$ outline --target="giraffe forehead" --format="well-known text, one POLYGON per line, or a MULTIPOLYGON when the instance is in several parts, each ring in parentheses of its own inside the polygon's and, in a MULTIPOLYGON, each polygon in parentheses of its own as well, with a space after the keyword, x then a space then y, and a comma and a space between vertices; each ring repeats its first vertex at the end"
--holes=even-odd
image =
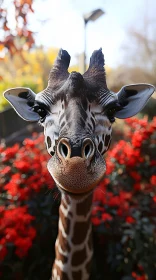
POLYGON ((83 103, 78 100, 71 99, 68 105, 64 99, 63 100, 59 100, 53 105, 51 105, 49 114, 46 118, 44 128, 45 126, 45 130, 51 130, 56 131, 58 135, 60 133, 59 132, 64 126, 69 129, 74 123, 79 127, 77 128, 83 127, 87 132, 89 128, 90 133, 95 133, 95 135, 102 132, 102 131, 108 133, 106 134, 111 134, 111 122, 110 122, 108 117, 107 116, 103 111, 101 106, 95 102, 90 103, 87 99, 86 103, 84 108, 83 103))
POLYGON ((66 110, 70 106, 70 110, 74 111, 79 107, 78 112, 79 110, 82 115, 84 111, 88 112, 88 106, 91 111, 97 113, 101 113, 104 109, 106 105, 107 107, 110 103, 114 103, 114 106, 117 101, 116 97, 112 94, 109 92, 102 93, 100 98, 98 98, 96 92, 92 92, 91 90, 86 87, 85 88, 81 88, 78 90, 74 90, 74 87, 70 88, 69 83, 66 84, 69 84, 54 93, 52 89, 48 88, 38 94, 37 95, 35 99, 36 102, 42 105, 44 105, 52 111, 52 113, 58 113, 65 108, 66 110))
POLYGON ((110 128, 111 124, 108 118, 103 111, 101 106, 100 105, 95 103, 96 102, 90 103, 87 99, 85 105, 81 102, 78 100, 71 99, 69 103, 67 104, 65 100, 60 100, 55 103, 55 105, 51 105, 50 112, 50 113, 46 119, 45 123, 45 127, 46 129, 52 125, 53 125, 59 129, 61 129, 65 124, 69 128, 75 123, 80 127, 87 128, 87 125, 90 126, 90 132, 98 131, 100 126, 101 129, 105 127, 110 128))

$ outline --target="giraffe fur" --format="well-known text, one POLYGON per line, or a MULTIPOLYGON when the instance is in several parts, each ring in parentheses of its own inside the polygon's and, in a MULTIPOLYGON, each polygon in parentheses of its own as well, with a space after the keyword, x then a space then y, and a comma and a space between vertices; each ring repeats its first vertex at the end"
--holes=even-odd
POLYGON ((111 142, 112 126, 116 118, 123 119, 131 117, 141 111, 148 101, 155 89, 153 85, 142 83, 126 85, 121 88, 117 94, 108 89, 106 79, 104 56, 101 49, 94 51, 90 59, 90 63, 88 69, 83 75, 74 71, 69 74, 68 69, 70 62, 70 56, 67 51, 61 49, 51 70, 49 76, 47 88, 40 93, 36 94, 29 88, 18 87, 9 89, 4 92, 4 96, 10 103, 20 117, 27 121, 34 122, 38 122, 43 126, 47 150, 51 156, 47 166, 49 171, 61 193, 61 204, 59 210, 58 234, 55 247, 55 251, 56 255, 52 270, 52 280, 89 280, 91 272, 92 256, 93 252, 91 216, 93 191, 99 183, 104 177, 106 169, 106 165, 104 155, 109 148, 111 142))
POLYGON ((63 272, 65 279, 74 280, 84 279, 88 279, 89 273, 87 264, 89 264, 92 258, 92 229, 91 222, 92 200, 92 193, 90 193, 79 199, 63 194, 62 197, 59 213, 59 233, 56 242, 56 258, 53 266, 52 279, 62 279, 62 272, 63 272), (84 223, 85 227, 82 227, 84 223))

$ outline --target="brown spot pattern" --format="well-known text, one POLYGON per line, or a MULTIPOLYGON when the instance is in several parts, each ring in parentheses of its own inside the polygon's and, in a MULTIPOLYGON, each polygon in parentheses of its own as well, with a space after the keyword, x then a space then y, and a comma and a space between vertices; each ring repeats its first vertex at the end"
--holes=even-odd
POLYGON ((70 230, 70 221, 68 217, 65 217, 60 207, 59 211, 59 215, 62 222, 63 227, 66 234, 68 234, 70 230))
MULTIPOLYGON (((53 270, 56 269, 57 271, 57 275, 61 277, 59 278, 62 280, 69 280, 69 278, 67 274, 65 272, 61 271, 61 269, 55 264, 54 263, 53 270)), ((52 279, 53 279, 54 276, 53 275, 52 273, 52 277, 53 276, 52 279)))
MULTIPOLYGON (((83 249, 72 252, 69 244, 68 237, 72 228, 71 227, 71 219, 74 219, 74 216, 70 211, 66 217, 63 212, 60 206, 59 213, 63 228, 67 235, 67 238, 64 238, 63 234, 61 229, 59 228, 58 238, 58 242, 57 241, 55 246, 56 256, 56 260, 60 261, 64 264, 68 264, 70 254, 72 254, 71 258, 71 262, 69 265, 69 270, 71 271, 73 280, 79 280, 83 279, 83 271, 80 269, 76 271, 72 270, 72 267, 76 268, 80 265, 84 266, 84 262, 87 260, 88 261, 86 269, 89 276, 90 272, 90 266, 91 268, 90 261, 86 258, 88 258, 87 253, 87 248, 92 249, 92 234, 87 239, 87 244, 84 242, 85 240, 91 225, 91 218, 89 217, 87 221, 79 222, 74 220, 74 225, 72 239, 73 247, 75 245, 84 244, 83 249), (63 252, 67 252, 66 256, 60 253, 58 248, 59 246, 63 252), (58 247, 57 244, 58 243, 58 247)), ((79 216, 86 216, 90 211, 92 203, 92 194, 88 196, 83 200, 76 204, 76 214, 79 216)), ((57 270, 57 274, 61 280, 69 280, 68 272, 62 272, 58 265, 54 262, 53 269, 52 271, 57 270)), ((67 209, 69 203, 71 202, 67 194, 65 198, 66 199, 62 199, 61 203, 64 208, 67 209)), ((52 273, 52 279, 55 279, 53 272, 52 273)))
POLYGON ((79 265, 83 264, 83 263, 86 259, 87 257, 86 248, 82 248, 84 249, 77 251, 73 253, 72 260, 72 265, 75 266, 79 266, 79 265))
POLYGON ((65 200, 68 206, 69 203, 70 205, 70 200, 68 195, 65 195, 65 200))
POLYGON ((58 235, 59 243, 61 247, 61 248, 65 253, 65 251, 70 252, 71 249, 68 243, 68 240, 67 239, 63 237, 61 230, 60 230, 58 235))
POLYGON ((67 257, 63 255, 57 250, 56 251, 56 258, 57 260, 61 260, 63 264, 64 263, 67 263, 68 259, 67 257))
POLYGON ((61 203, 65 209, 67 209, 67 205, 63 199, 61 202, 61 203))
POLYGON ((92 203, 92 195, 89 196, 83 201, 77 204, 77 210, 76 208, 77 215, 78 215, 82 216, 80 215, 86 216, 90 210, 92 203))
POLYGON ((89 218, 88 221, 84 222, 77 222, 74 227, 74 229, 72 241, 75 245, 81 244, 85 240, 87 232, 88 232, 89 228, 91 222, 89 218))
POLYGON ((72 276, 74 280, 81 280, 82 278, 82 273, 79 269, 79 271, 74 271, 72 272, 72 276))
POLYGON ((86 270, 89 275, 90 275, 91 267, 92 262, 90 260, 86 265, 86 270))

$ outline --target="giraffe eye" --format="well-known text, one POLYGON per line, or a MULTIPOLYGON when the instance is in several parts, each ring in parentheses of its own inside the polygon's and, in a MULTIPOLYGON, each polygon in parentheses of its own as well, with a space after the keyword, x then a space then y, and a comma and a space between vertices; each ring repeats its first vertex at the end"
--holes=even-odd
POLYGON ((116 108, 109 108, 106 112, 107 115, 111 123, 112 121, 112 124, 115 120, 115 117, 114 117, 116 110, 116 108))
POLYGON ((116 111, 116 108, 111 108, 107 110, 107 115, 110 116, 114 115, 116 111))
POLYGON ((47 114, 47 111, 43 108, 36 106, 35 105, 34 110, 37 114, 38 112, 38 114, 40 117, 41 122, 43 122, 47 114))

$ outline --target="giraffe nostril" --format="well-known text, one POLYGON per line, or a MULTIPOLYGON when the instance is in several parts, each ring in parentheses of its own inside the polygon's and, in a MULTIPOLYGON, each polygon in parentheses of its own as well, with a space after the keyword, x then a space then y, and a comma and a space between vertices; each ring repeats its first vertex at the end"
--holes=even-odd
POLYGON ((64 143, 60 143, 59 146, 59 150, 60 154, 64 157, 62 158, 66 158, 68 155, 68 148, 64 143))
POLYGON ((89 139, 85 139, 83 143, 82 156, 86 158, 87 159, 92 157, 95 151, 94 145, 92 141, 89 139))
POLYGON ((87 144, 85 147, 84 152, 85 157, 88 158, 91 153, 92 148, 91 145, 87 144))
POLYGON ((61 138, 59 141, 58 146, 57 144, 57 149, 56 151, 58 155, 58 157, 66 159, 66 158, 70 158, 71 152, 71 148, 69 142, 70 141, 66 138, 61 138))

